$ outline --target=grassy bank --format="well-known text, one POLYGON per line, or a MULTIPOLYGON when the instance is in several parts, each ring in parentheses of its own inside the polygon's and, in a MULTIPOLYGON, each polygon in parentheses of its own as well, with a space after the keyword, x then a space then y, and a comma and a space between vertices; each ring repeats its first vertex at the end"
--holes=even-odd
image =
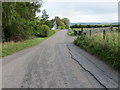
POLYGON ((70 36, 74 36, 74 31, 72 29, 68 29, 67 35, 68 34, 70 36))
POLYGON ((20 42, 15 42, 17 43, 13 42, 6 42, 2 44, 2 53, 0 53, 0 57, 2 57, 13 54, 14 53, 21 50, 35 45, 50 37, 51 36, 57 32, 54 30, 52 30, 49 35, 49 37, 39 37, 32 39, 20 42))
POLYGON ((90 37, 86 35, 78 36, 78 37, 74 42, 74 44, 84 49, 92 54, 96 55, 97 56, 108 63, 113 67, 117 69, 120 69, 120 50, 119 52, 120 45, 118 41, 118 32, 109 32, 111 33, 107 33, 106 38, 104 41, 102 33, 96 34, 94 34, 90 37))

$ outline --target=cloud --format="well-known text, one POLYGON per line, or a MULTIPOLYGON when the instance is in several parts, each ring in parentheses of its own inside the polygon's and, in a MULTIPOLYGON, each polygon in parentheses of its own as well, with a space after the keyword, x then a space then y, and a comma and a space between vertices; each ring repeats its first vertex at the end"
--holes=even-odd
MULTIPOLYGON (((67 2, 62 2, 62 0, 60 1, 61 0, 56 0, 58 2, 51 2, 55 0, 50 0, 49 0, 49 2, 44 2, 43 9, 47 9, 46 10, 48 13, 50 17, 50 19, 52 19, 56 16, 58 16, 62 18, 67 17, 69 18, 71 22, 116 22, 118 17, 118 3, 116 2, 79 2, 82 0, 77 0, 74 2, 73 2, 70 0, 69 1, 68 3, 67 0, 65 1, 67 2)), ((103 1, 103 0, 99 0, 102 1, 103 1)), ((112 1, 114 0, 109 0, 112 1)), ((107 0, 104 0, 105 1, 107 0)))
POLYGON ((44 2, 119 2, 119 0, 44 0, 44 2))

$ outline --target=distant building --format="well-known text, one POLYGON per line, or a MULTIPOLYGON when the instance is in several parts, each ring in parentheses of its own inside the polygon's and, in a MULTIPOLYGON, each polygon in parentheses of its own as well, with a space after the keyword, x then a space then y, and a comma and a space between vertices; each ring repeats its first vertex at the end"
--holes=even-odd
POLYGON ((53 24, 54 24, 54 25, 52 29, 53 30, 57 29, 57 25, 55 20, 53 24))

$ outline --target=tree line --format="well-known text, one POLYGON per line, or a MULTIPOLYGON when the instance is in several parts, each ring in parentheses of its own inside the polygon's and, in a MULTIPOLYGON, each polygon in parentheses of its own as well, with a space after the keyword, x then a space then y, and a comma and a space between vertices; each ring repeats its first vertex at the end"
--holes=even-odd
POLYGON ((53 27, 55 20, 56 20, 58 30, 59 29, 69 28, 69 19, 65 18, 61 19, 58 17, 53 18, 55 19, 49 20, 48 21, 49 17, 46 11, 46 10, 41 11, 42 3, 38 2, 3 2, 2 5, 3 10, 2 13, 2 27, 3 31, 2 29, 3 40, 4 42, 9 41, 20 41, 24 40, 29 39, 36 36, 42 37, 46 37, 50 35, 49 34, 50 31, 53 27), (42 16, 38 16, 37 18, 36 13, 39 13, 42 12, 42 16))
MULTIPOLYGON (((110 27, 111 25, 86 25, 76 24, 69 27, 72 28, 97 28, 106 27, 110 27)), ((112 25, 113 28, 114 27, 118 27, 120 25, 112 25)))

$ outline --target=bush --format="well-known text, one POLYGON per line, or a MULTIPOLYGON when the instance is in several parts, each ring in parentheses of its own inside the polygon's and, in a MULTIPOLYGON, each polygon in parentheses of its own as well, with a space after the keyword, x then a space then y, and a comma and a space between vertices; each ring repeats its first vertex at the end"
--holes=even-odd
POLYGON ((39 26, 38 29, 37 34, 36 32, 37 36, 42 37, 48 37, 49 36, 50 28, 46 25, 41 25, 43 26, 39 26))
POLYGON ((58 31, 54 30, 50 30, 49 35, 50 36, 56 33, 58 31))
POLYGON ((74 31, 72 29, 68 29, 68 33, 66 33, 70 36, 74 36, 74 31))
POLYGON ((58 26, 58 29, 65 29, 65 26, 58 26))

